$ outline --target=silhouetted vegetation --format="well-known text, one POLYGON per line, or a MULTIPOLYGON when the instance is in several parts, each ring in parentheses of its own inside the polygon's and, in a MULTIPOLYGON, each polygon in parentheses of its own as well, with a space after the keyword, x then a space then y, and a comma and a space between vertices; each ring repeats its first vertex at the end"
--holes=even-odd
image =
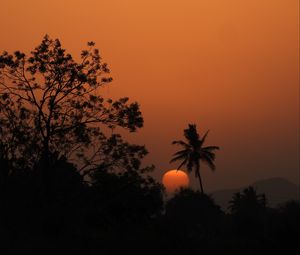
POLYGON ((240 192, 234 194, 229 206, 233 222, 233 230, 237 237, 242 238, 244 237, 249 238, 258 238, 262 239, 264 238, 266 210, 266 204, 267 202, 264 194, 257 194, 255 189, 251 186, 240 192))
MULTIPOLYGON (((137 103, 129 103, 127 98, 114 101, 101 96, 101 87, 112 80, 107 75, 109 70, 91 41, 88 45, 88 50, 82 52, 80 61, 76 62, 61 46, 59 40, 53 40, 46 36, 40 45, 27 57, 24 53, 16 52, 12 55, 4 52, 0 57, 0 253, 7 254, 174 254, 255 254, 281 251, 286 253, 290 249, 298 249, 300 201, 291 201, 276 208, 268 208, 266 196, 257 193, 252 186, 234 195, 230 204, 230 211, 226 213, 214 202, 213 198, 203 192, 190 189, 180 189, 167 201, 164 197, 164 187, 149 175, 155 167, 142 165, 142 160, 147 154, 146 147, 129 143, 116 133, 118 127, 134 132, 143 125, 143 119, 137 103)), ((214 169, 215 146, 203 147, 207 133, 200 139, 194 124, 184 131, 187 142, 179 141, 173 142, 183 146, 184 150, 176 153, 173 160, 182 160, 181 165, 187 165, 189 171, 194 169, 197 178, 201 181, 199 163, 200 159, 214 169)))
POLYGON ((208 239, 212 237, 217 235, 222 229, 221 228, 223 213, 220 207, 214 203, 213 199, 207 195, 202 193, 198 191, 194 191, 190 189, 180 189, 166 204, 166 209, 165 216, 167 221, 176 229, 178 225, 181 225, 185 233, 182 232, 182 229, 179 234, 183 234, 189 236, 193 235, 208 239))
POLYGON ((171 144, 180 145, 183 149, 179 151, 174 154, 172 160, 169 162, 181 161, 181 163, 177 169, 181 168, 183 166, 187 167, 188 172, 192 172, 194 170, 196 179, 198 177, 201 192, 204 193, 203 185, 200 170, 200 162, 207 164, 211 170, 215 171, 215 166, 214 162, 215 158, 214 150, 219 150, 219 146, 210 146, 204 147, 204 144, 209 131, 206 132, 202 138, 200 136, 197 131, 195 124, 189 124, 187 129, 184 130, 184 136, 187 141, 178 140, 180 141, 173 141, 173 143, 171 144))

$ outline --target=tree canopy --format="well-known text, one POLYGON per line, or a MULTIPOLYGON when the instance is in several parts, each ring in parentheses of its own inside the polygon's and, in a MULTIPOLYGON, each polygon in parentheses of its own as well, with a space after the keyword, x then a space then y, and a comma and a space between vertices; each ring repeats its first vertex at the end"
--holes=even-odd
MULTIPOLYGON (((81 166, 89 166, 93 163, 101 163, 100 151, 104 148, 98 144, 109 144, 113 141, 108 141, 104 131, 105 127, 109 128, 120 127, 133 132, 143 126, 143 119, 137 102, 129 103, 127 96, 116 100, 102 97, 101 88, 113 80, 109 75, 110 71, 107 64, 103 61, 94 42, 89 42, 86 49, 81 52, 80 60, 76 61, 62 46, 58 39, 53 40, 47 34, 40 44, 29 54, 17 51, 12 54, 4 51, 0 56, 0 141, 1 153, 14 164, 14 167, 23 166, 33 167, 44 154, 56 153, 69 159, 80 159, 81 166)), ((130 147, 141 156, 147 152, 141 147, 130 147)), ((115 135, 112 139, 116 143, 123 143, 115 135)))

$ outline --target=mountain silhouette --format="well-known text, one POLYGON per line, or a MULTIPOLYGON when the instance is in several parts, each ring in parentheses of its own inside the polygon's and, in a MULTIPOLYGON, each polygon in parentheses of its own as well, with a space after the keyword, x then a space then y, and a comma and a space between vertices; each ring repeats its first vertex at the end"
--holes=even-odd
MULTIPOLYGON (((289 200, 300 200, 300 188, 298 185, 291 182, 283 178, 278 177, 276 178, 272 178, 258 181, 250 185, 257 189, 257 193, 264 193, 266 196, 268 202, 268 206, 275 207, 289 200)), ((216 203, 220 205, 224 210, 227 210, 229 204, 228 203, 231 199, 234 193, 242 191, 246 187, 240 187, 242 188, 233 189, 219 190, 211 193, 216 203)))

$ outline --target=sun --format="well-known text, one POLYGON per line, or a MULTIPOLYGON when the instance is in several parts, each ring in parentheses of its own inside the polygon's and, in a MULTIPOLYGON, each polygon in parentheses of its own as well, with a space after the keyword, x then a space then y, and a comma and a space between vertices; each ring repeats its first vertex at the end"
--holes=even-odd
POLYGON ((189 185, 189 178, 187 174, 183 171, 179 170, 169 170, 163 175, 162 182, 166 189, 167 193, 172 193, 181 187, 188 187, 189 185))

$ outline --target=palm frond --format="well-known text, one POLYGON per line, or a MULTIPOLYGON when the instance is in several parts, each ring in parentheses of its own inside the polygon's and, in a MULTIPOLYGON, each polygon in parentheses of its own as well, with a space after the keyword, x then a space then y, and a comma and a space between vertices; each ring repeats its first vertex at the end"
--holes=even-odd
POLYGON ((170 164, 171 163, 175 162, 179 160, 184 160, 188 157, 185 155, 180 155, 178 156, 174 157, 170 160, 170 164))
POLYGON ((208 129, 201 140, 201 145, 203 145, 206 139, 209 132, 209 131, 208 129))
POLYGON ((201 157, 208 158, 210 158, 213 162, 215 159, 215 153, 208 151, 201 151, 201 157))
POLYGON ((173 156, 184 155, 188 154, 190 151, 189 149, 186 149, 179 151, 173 154, 173 156))
POLYGON ((208 147, 203 147, 202 150, 211 152, 215 150, 220 150, 220 147, 216 146, 206 146, 208 147))
POLYGON ((186 147, 190 146, 185 142, 181 140, 175 140, 177 141, 173 141, 172 144, 175 145, 180 145, 186 147))
POLYGON ((202 158, 201 159, 203 163, 207 164, 212 171, 215 171, 216 168, 212 158, 207 155, 203 154, 202 158))
POLYGON ((178 166, 177 170, 179 170, 182 166, 186 164, 187 160, 186 158, 184 161, 183 159, 183 162, 178 166))

